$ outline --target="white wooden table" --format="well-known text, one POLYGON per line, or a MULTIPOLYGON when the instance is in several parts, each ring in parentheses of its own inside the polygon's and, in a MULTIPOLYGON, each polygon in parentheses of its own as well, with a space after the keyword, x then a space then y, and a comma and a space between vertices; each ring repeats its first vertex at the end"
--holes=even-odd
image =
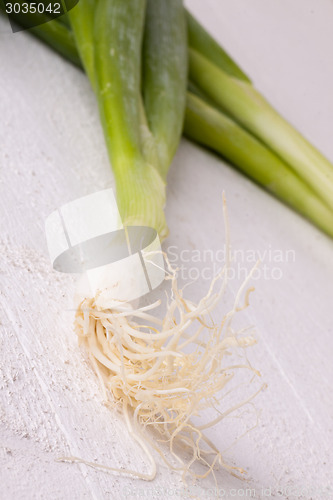
MULTIPOLYGON (((157 478, 152 484, 100 472, 85 466, 55 462, 58 456, 72 454, 110 465, 144 469, 147 461, 142 451, 128 438, 122 417, 104 408, 98 383, 72 331, 74 278, 51 271, 44 235, 44 220, 50 212, 70 200, 113 185, 94 97, 83 74, 26 33, 11 34, 2 18, 0 24, 0 67, 1 83, 0 106, 0 199, 1 211, 0 256, 1 304, 0 443, 1 499, 26 499, 183 498, 180 476, 169 471, 160 460, 157 478)), ((255 325, 258 344, 249 351, 250 362, 260 370, 268 387, 254 402, 260 414, 258 424, 226 452, 226 460, 248 469, 248 482, 241 481, 222 471, 217 474, 221 498, 326 498, 333 495, 333 326, 333 242, 216 157, 183 140, 169 175, 167 214, 171 234, 164 248, 178 247, 176 252, 212 249, 215 253, 224 243, 224 231, 221 213, 221 192, 225 189, 228 201, 233 248, 243 252, 243 264, 250 269, 249 252, 261 257, 269 272, 255 280, 256 291, 251 297, 251 306, 243 316, 242 323, 255 325), (283 255, 283 262, 275 262, 273 255, 283 255)), ((250 74, 260 91, 333 162, 333 29, 333 3, 328 0, 188 0, 188 6, 250 74)), ((250 409, 242 418, 220 423, 210 434, 222 450, 254 421, 250 409)), ((195 494, 201 498, 218 498, 213 492, 198 486, 195 494)), ((230 297, 236 291, 240 280, 235 278, 229 285, 230 297)), ((199 297, 207 283, 199 279, 199 288, 191 287, 199 297)), ((205 262, 196 265, 201 270, 205 262)))

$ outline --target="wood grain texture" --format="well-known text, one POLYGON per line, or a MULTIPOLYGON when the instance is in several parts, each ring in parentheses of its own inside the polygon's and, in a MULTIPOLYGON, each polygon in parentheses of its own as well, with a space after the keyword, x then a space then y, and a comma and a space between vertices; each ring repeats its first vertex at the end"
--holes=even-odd
MULTIPOLYGON (((1 59, 0 132, 0 319, 1 323, 0 434, 1 499, 115 499, 147 497, 171 498, 171 491, 180 490, 172 498, 186 498, 180 477, 167 469, 158 456, 159 473, 152 484, 100 472, 84 466, 56 462, 57 457, 70 454, 109 465, 148 470, 149 464, 143 452, 128 436, 125 424, 119 415, 103 406, 98 383, 83 352, 79 349, 72 329, 74 278, 51 271, 44 235, 44 221, 49 213, 69 200, 113 185, 94 97, 83 75, 26 33, 11 34, 0 18, 1 59)), ((255 283, 256 291, 251 297, 251 307, 243 314, 240 324, 255 324, 258 343, 249 353, 250 362, 259 369, 269 388, 255 400, 259 418, 256 428, 239 439, 243 431, 257 423, 251 406, 241 417, 226 420, 208 434, 223 451, 236 441, 225 453, 226 459, 247 469, 250 480, 242 482, 222 471, 217 474, 219 487, 226 492, 223 498, 254 497, 246 488, 254 488, 256 498, 266 498, 261 488, 267 488, 266 495, 276 498, 324 498, 332 495, 333 344, 332 323, 333 243, 309 224, 212 155, 183 140, 169 175, 167 216, 171 233, 164 247, 182 256, 182 251, 198 250, 202 256, 207 249, 217 252, 225 244, 220 194, 225 190, 229 206, 232 247, 243 252, 242 268, 251 269, 247 251, 264 256, 262 264, 270 269, 266 278, 262 271, 255 283), (291 249, 295 258, 276 263, 265 253, 270 249, 285 255, 291 249), (275 267, 279 269, 279 280, 270 274, 275 267)), ((251 0, 189 0, 188 5, 236 58, 274 105, 333 161, 332 129, 333 125, 333 72, 331 63, 333 4, 328 0, 251 0)), ((186 275, 192 267, 200 272, 212 262, 182 262, 186 275)), ((242 270, 228 285, 229 300, 234 296, 242 279, 242 270)), ((197 299, 208 284, 202 277, 190 290, 197 299)), ((207 482, 204 491, 197 487, 198 498, 216 498, 207 482)))

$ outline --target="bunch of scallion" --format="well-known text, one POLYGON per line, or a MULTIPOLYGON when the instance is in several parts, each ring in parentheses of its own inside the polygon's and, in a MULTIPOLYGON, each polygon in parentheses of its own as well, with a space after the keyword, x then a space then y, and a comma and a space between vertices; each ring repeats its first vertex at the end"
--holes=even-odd
MULTIPOLYGON (((141 224, 155 227, 163 240, 168 233, 164 216, 165 188, 167 173, 182 132, 189 138, 216 151, 242 172, 307 218, 329 235, 333 237, 333 165, 277 113, 252 85, 248 77, 183 6, 181 0, 80 0, 77 6, 64 16, 35 27, 29 30, 76 65, 84 68, 96 93, 108 149, 116 181, 118 204, 125 224, 141 224)), ((24 27, 47 19, 47 14, 18 14, 15 19, 24 27)))
MULTIPOLYGON (((22 14, 15 17, 22 26, 37 25, 30 31, 86 72, 97 98, 103 128, 116 183, 118 205, 124 225, 141 225, 155 228, 163 240, 168 234, 164 210, 167 173, 183 132, 187 137, 216 151, 251 178, 306 217, 333 237, 333 166, 278 114, 253 87, 247 76, 185 9, 181 0, 81 0, 67 15, 40 25, 48 18, 43 14, 22 14)), ((215 478, 216 465, 221 465, 232 473, 244 473, 243 469, 226 464, 220 452, 204 432, 244 404, 249 403, 263 387, 232 408, 219 411, 215 417, 201 425, 192 421, 209 408, 214 411, 220 394, 239 368, 245 368, 251 376, 260 374, 248 364, 230 364, 230 355, 237 348, 247 348, 255 343, 254 337, 231 329, 231 321, 235 314, 247 306, 250 289, 246 291, 247 279, 237 295, 232 309, 218 322, 213 321, 212 313, 226 290, 229 256, 227 251, 225 268, 213 280, 206 295, 195 305, 177 286, 177 273, 165 259, 172 292, 163 321, 150 313, 160 302, 136 309, 128 303, 104 309, 98 302, 98 297, 84 298, 77 309, 75 327, 80 340, 86 347, 101 382, 105 399, 120 402, 131 435, 138 441, 151 460, 151 474, 100 466, 105 469, 150 480, 156 475, 155 461, 147 445, 148 441, 170 467, 194 478, 204 478, 211 472, 215 478), (169 447, 177 466, 171 463, 155 441, 141 435, 140 426, 153 427, 169 447), (198 462, 206 467, 203 472, 193 468, 198 462), (187 454, 187 459, 178 451, 180 446, 187 454)), ((76 457, 66 457, 72 461, 82 461, 76 457)), ((230 247, 226 229, 226 248, 230 247)))

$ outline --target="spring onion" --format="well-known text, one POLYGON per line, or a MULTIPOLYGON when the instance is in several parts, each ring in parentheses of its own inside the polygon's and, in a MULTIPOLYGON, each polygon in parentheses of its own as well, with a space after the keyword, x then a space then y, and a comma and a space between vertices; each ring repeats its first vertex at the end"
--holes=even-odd
MULTIPOLYGON (((204 431, 213 426, 241 407, 251 402, 267 385, 262 384, 248 396, 224 411, 216 413, 216 404, 224 389, 234 378, 238 369, 249 373, 249 384, 261 374, 246 361, 231 362, 231 355, 253 346, 256 342, 254 336, 241 330, 236 332, 232 326, 235 315, 249 305, 248 295, 253 289, 247 286, 251 276, 251 272, 237 294, 232 307, 217 323, 213 321, 214 311, 226 292, 231 254, 227 252, 226 264, 213 280, 206 294, 197 304, 188 299, 177 283, 177 272, 169 263, 166 256, 167 278, 171 284, 167 310, 163 320, 151 312, 159 307, 161 301, 135 309, 129 304, 118 304, 107 310, 104 305, 103 294, 82 300, 76 312, 75 328, 80 344, 86 348, 101 384, 105 402, 120 409, 125 417, 130 434, 140 445, 146 453, 151 463, 151 473, 145 473, 127 469, 119 469, 92 462, 74 456, 62 457, 61 461, 81 463, 104 470, 137 477, 144 480, 153 480, 156 474, 156 464, 151 450, 156 451, 170 468, 181 473, 185 482, 188 476, 194 480, 212 475, 217 486, 215 472, 219 465, 239 478, 246 472, 240 467, 229 465, 213 442, 209 440, 204 431), (178 465, 171 462, 158 442, 169 445, 171 456, 178 465), (210 409, 215 411, 209 420, 200 418, 201 413, 210 409), (155 430, 158 440, 153 440, 148 433, 143 434, 143 428, 155 430), (204 470, 199 473, 198 466, 204 464, 204 470)), ((226 248, 230 249, 225 197, 223 203, 226 228, 226 248)))
MULTIPOLYGON (((56 19, 32 31, 74 63, 83 67, 89 78, 97 99, 106 142, 116 182, 118 204, 124 225, 154 226, 163 240, 168 233, 164 212, 167 173, 178 145, 183 125, 186 136, 216 151, 247 175, 333 236, 332 168, 328 161, 279 116, 254 88, 243 71, 184 8, 181 0, 82 0, 69 14, 66 23, 56 19), (190 46, 190 72, 188 81, 187 68, 187 42, 190 46)), ((156 475, 155 462, 140 427, 152 427, 169 446, 171 454, 179 464, 177 468, 167 460, 161 448, 151 439, 150 444, 172 468, 194 478, 205 477, 219 464, 233 473, 245 471, 226 464, 220 452, 202 431, 217 423, 243 404, 250 402, 258 391, 234 407, 221 413, 207 423, 199 424, 194 420, 207 408, 215 409, 216 399, 239 368, 249 370, 250 376, 260 374, 247 363, 227 364, 228 355, 255 344, 253 336, 233 331, 231 324, 245 293, 244 307, 248 306, 248 280, 242 285, 231 310, 215 323, 211 315, 225 293, 230 260, 227 254, 225 267, 213 280, 206 295, 197 303, 192 303, 178 287, 176 272, 165 257, 171 291, 164 320, 151 313, 161 302, 138 308, 126 303, 105 305, 99 292, 92 298, 83 298, 77 310, 75 328, 81 343, 86 347, 101 384, 105 400, 121 406, 130 432, 147 453, 153 466, 150 475, 127 469, 121 470, 86 462, 90 465, 150 480, 156 475), (201 475, 194 468, 196 461, 208 467, 201 475), (187 460, 177 451, 177 445, 190 454, 187 460)), ((82 462, 78 457, 66 457, 69 461, 82 462)), ((227 229, 225 198, 223 205, 227 229)), ((226 231, 227 249, 231 245, 226 231)))
MULTIPOLYGON (((76 319, 76 331, 89 354, 102 385, 105 400, 120 404, 130 432, 147 453, 152 465, 152 472, 148 474, 96 465, 105 469, 133 475, 149 481, 155 477, 156 469, 154 460, 142 434, 141 427, 153 427, 169 445, 171 454, 180 464, 177 470, 196 479, 201 476, 191 466, 199 461, 209 467, 202 476, 207 476, 219 464, 233 473, 245 471, 226 464, 221 454, 191 419, 201 411, 213 405, 217 395, 233 377, 233 370, 240 368, 252 370, 247 364, 228 366, 225 361, 230 351, 251 346, 254 342, 253 337, 231 334, 231 321, 239 304, 216 325, 209 324, 213 310, 220 301, 226 288, 227 267, 214 280, 206 296, 197 304, 190 302, 177 287, 177 272, 168 265, 168 277, 171 282, 171 297, 163 321, 148 312, 161 302, 135 310, 128 304, 112 305, 106 310, 104 292, 91 299, 83 299, 78 308, 76 319), (187 462, 176 449, 178 444, 192 456, 187 462), (215 285, 220 281, 220 288, 216 291, 215 285), (130 418, 129 411, 133 412, 133 423, 130 418)), ((185 13, 181 0, 152 0, 147 6, 145 1, 100 0, 94 12, 94 23, 91 23, 88 0, 81 0, 81 7, 71 12, 70 17, 80 55, 97 97, 108 149, 117 185, 118 203, 125 225, 146 225, 155 227, 162 239, 167 234, 163 211, 166 175, 181 136, 186 98, 187 68, 187 47, 185 13), (142 83, 141 78, 141 47, 142 41, 144 58, 142 83), (142 39, 144 20, 146 33, 142 39)), ((174 468, 157 444, 151 441, 151 447, 161 455, 170 467, 174 468)), ((210 423, 205 422, 205 428, 220 420, 218 416, 210 423)), ((75 457, 64 457, 73 462, 83 461, 75 457)), ((238 406, 251 400, 256 393, 238 406)))
POLYGON ((70 17, 83 63, 86 68, 97 96, 106 142, 115 176, 118 206, 125 225, 142 225, 154 227, 163 239, 168 234, 164 215, 165 193, 165 183, 158 170, 158 166, 152 162, 152 158, 156 160, 155 145, 150 141, 151 148, 146 146, 148 132, 141 94, 141 51, 146 2, 142 0, 125 2, 114 0, 109 1, 101 0, 96 5, 93 24, 91 17, 89 0, 82 0, 79 7, 72 10, 70 17))
POLYGON ((245 128, 279 155, 317 194, 327 205, 333 211, 333 165, 318 151, 297 131, 276 112, 258 91, 250 84, 229 75, 195 50, 190 49, 190 78, 212 99, 228 114, 245 128))
MULTIPOLYGON (((213 71, 209 91, 203 90, 196 76, 188 81, 188 94, 185 127, 184 132, 187 137, 214 150, 259 184, 307 218, 330 236, 333 232, 330 209, 332 202, 330 183, 325 184, 325 179, 331 176, 331 166, 327 160, 310 145, 265 102, 264 107, 270 110, 268 114, 286 131, 291 129, 291 136, 287 138, 290 147, 290 137, 297 138, 289 149, 288 160, 290 155, 298 150, 296 142, 301 144, 297 161, 298 168, 293 176, 287 169, 293 168, 292 161, 288 161, 273 147, 267 147, 265 153, 261 153, 268 158, 273 158, 268 149, 273 150, 276 154, 273 161, 273 168, 268 161, 266 170, 273 169, 275 177, 281 179, 273 184, 266 182, 271 173, 256 168, 256 156, 251 157, 254 149, 244 150, 241 157, 234 141, 230 136, 231 147, 225 147, 227 130, 233 134, 236 131, 244 137, 244 131, 248 132, 246 144, 256 144, 258 149, 258 138, 255 133, 250 141, 251 130, 240 122, 245 119, 245 115, 237 120, 232 115, 230 100, 228 106, 223 106, 220 88, 217 84, 213 92, 214 83, 212 81, 218 69, 218 78, 225 76, 224 82, 228 76, 230 85, 246 89, 246 98, 254 106, 256 99, 262 103, 263 98, 251 87, 249 79, 240 68, 192 16, 187 12, 189 42, 195 50, 191 50, 192 59, 191 72, 195 71, 199 79, 205 79, 204 74, 200 75, 200 69, 195 70, 194 59, 201 65, 210 62, 209 71, 213 71), (310 169, 306 168, 312 157, 316 160, 317 154, 324 166, 321 176, 318 180, 317 161, 312 162, 310 169), (301 155, 307 150, 311 150, 304 164, 300 163, 301 155), (193 100, 190 93, 195 94, 201 101, 193 100), (290 179, 284 187, 282 179, 290 179), (214 131, 212 131, 212 115, 214 117, 214 131), (281 159, 278 167, 276 155, 281 159), (224 127, 227 122, 230 127, 224 127), (212 107, 216 111, 212 114, 212 107)), ((69 60, 78 65, 82 64, 76 48, 73 35, 70 30, 64 31, 64 26, 56 19, 42 26, 38 26, 33 29, 33 34, 43 40, 69 60), (61 24, 59 30, 57 24, 61 24)), ((80 27, 82 39, 79 45, 87 50, 88 36, 84 32, 84 27, 93 17, 89 15, 75 23, 80 27)), ((70 12, 71 22, 75 25, 74 17, 79 11, 79 5, 70 12)), ((84 65, 92 80, 93 71, 87 69, 87 58, 84 56, 84 65)), ((146 96, 147 116, 149 115, 149 101, 146 96)), ((280 148, 284 149, 284 142, 279 140, 280 148)), ((80 9, 87 9, 80 1, 80 9)), ((241 104, 236 101, 236 107, 240 108, 241 104)), ((75 28, 76 36, 78 38, 78 28, 75 28)), ((145 147, 152 153, 153 148, 145 147)), ((90 48, 94 41, 90 38, 90 48)), ((86 4, 92 6, 92 0, 86 4)), ((146 146, 150 142, 146 140, 146 146)), ((262 112, 260 108, 258 115, 262 112)))

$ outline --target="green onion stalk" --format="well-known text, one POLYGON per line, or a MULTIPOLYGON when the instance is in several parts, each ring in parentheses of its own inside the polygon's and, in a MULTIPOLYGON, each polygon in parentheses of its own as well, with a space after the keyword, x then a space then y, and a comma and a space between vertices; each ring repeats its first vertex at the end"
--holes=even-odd
POLYGON ((194 83, 228 115, 248 131, 260 140, 285 161, 296 174, 307 183, 329 208, 333 211, 333 165, 318 151, 296 130, 285 120, 279 115, 265 99, 250 83, 231 76, 194 49, 190 49, 190 77, 194 83))
POLYGON ((333 213, 308 185, 271 150, 226 115, 220 112, 193 94, 188 93, 185 121, 185 133, 187 137, 219 153, 226 158, 241 171, 278 198, 282 200, 301 214, 309 219, 327 234, 333 236, 333 213))
MULTIPOLYGON (((124 225, 140 225, 154 227, 162 240, 168 233, 164 212, 167 174, 183 130, 187 137, 217 152, 241 171, 333 236, 333 211, 328 196, 324 196, 323 179, 327 179, 327 192, 330 192, 329 163, 313 152, 318 164, 318 176, 312 180, 310 160, 301 168, 302 148, 309 152, 302 139, 298 141, 298 149, 290 143, 283 145, 286 133, 294 143, 298 136, 253 88, 248 78, 239 67, 184 8, 181 0, 81 0, 66 18, 54 20, 34 28, 32 32, 85 71, 97 98, 107 147, 115 177, 118 205, 124 225), (266 120, 269 125, 277 124, 279 138, 273 143, 259 125, 266 120), (190 45, 190 79, 188 79, 188 41, 190 45)), ((149 312, 160 305, 160 301, 137 309, 123 302, 100 302, 100 294, 82 299, 76 310, 75 328, 81 343, 85 346, 100 381, 105 400, 122 408, 129 432, 147 454, 153 467, 150 473, 116 468, 85 461, 77 457, 63 457, 58 460, 84 463, 97 468, 150 480, 156 476, 156 464, 149 448, 157 450, 168 466, 193 479, 206 477, 220 465, 235 475, 244 473, 244 469, 228 465, 217 448, 202 432, 252 400, 266 385, 230 409, 219 411, 215 418, 198 427, 192 419, 200 417, 202 409, 216 410, 215 403, 226 384, 233 379, 235 366, 225 361, 233 348, 248 348, 256 343, 252 336, 230 331, 232 318, 241 307, 240 300, 251 273, 238 294, 233 308, 215 324, 212 313, 226 291, 229 260, 228 254, 224 270, 213 279, 206 296, 197 303, 187 300, 177 284, 177 271, 168 266, 172 292, 163 321, 149 312), (140 433, 139 422, 162 434, 162 441, 169 444, 171 453, 177 460, 177 467, 170 463, 158 443, 140 433), (199 461, 208 468, 202 475, 191 466, 199 461), (176 448, 189 451, 185 462, 176 448)), ((226 223, 226 244, 229 248, 226 202, 223 197, 223 211, 226 223)), ((243 362, 235 367, 250 369, 252 380, 259 372, 243 362)), ((245 300, 246 308, 251 289, 247 289, 245 300)))
POLYGON ((124 225, 142 225, 154 227, 163 240, 168 233, 164 212, 167 173, 181 136, 185 109, 187 74, 187 40, 185 14, 181 0, 152 0, 130 0, 126 2, 119 0, 80 0, 79 4, 69 12, 69 17, 80 56, 97 98, 107 146, 115 177, 118 205, 124 225), (145 74, 142 80, 142 66, 145 74), (145 24, 146 32, 143 39, 145 24))

